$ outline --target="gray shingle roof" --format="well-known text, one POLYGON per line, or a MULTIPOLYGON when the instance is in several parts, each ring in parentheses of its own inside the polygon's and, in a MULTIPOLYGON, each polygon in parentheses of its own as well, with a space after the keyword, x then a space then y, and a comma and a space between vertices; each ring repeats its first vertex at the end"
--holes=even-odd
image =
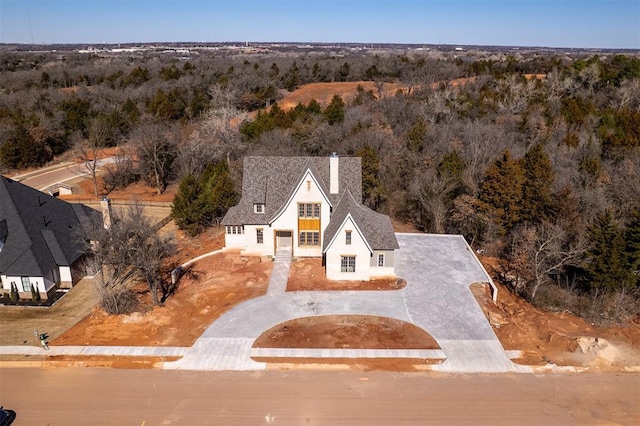
POLYGON ((25 276, 42 276, 57 266, 69 266, 82 255, 82 247, 78 240, 76 233, 82 219, 95 215, 99 216, 99 212, 82 205, 73 205, 0 175, 0 223, 6 223, 6 240, 0 254, 0 273, 8 275, 25 276))
POLYGON ((356 200, 362 200, 362 177, 361 157, 339 157, 339 194, 329 194, 329 157, 262 157, 248 156, 244 158, 243 171, 242 196, 240 202, 229 210, 221 222, 224 225, 267 224, 276 217, 293 193, 306 171, 311 170, 323 191, 329 198, 330 204, 336 206, 341 196, 339 195, 348 189, 356 200), (265 214, 254 214, 253 203, 265 203, 265 214))
POLYGON ((330 223, 325 231, 323 241, 323 250, 325 252, 349 214, 363 234, 365 239, 373 250, 385 250, 398 249, 399 247, 389 216, 378 213, 359 203, 347 191, 342 197, 332 214, 330 223))

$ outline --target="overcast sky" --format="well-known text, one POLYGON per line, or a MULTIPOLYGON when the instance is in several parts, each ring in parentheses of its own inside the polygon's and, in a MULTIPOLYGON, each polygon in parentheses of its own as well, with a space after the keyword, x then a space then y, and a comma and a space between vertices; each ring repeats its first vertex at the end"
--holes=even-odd
POLYGON ((80 0, 0 0, 0 43, 87 43, 259 41, 396 43, 570 47, 620 48, 640 48, 640 0, 339 0, 80 0))

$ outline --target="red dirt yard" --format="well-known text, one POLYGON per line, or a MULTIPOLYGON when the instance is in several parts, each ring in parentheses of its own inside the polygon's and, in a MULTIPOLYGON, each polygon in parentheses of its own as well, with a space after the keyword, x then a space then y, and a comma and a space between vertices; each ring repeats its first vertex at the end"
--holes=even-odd
MULTIPOLYGON (((148 345, 189 346, 197 339, 209 324, 237 303, 266 293, 272 262, 266 258, 241 256, 237 251, 213 256, 195 263, 191 274, 183 278, 176 292, 161 306, 153 306, 141 287, 142 310, 130 315, 108 316, 98 307, 87 317, 54 341, 52 345, 148 345)), ((472 286, 474 294, 505 349, 523 350, 523 357, 515 361, 525 364, 540 365, 546 364, 569 365, 591 370, 640 371, 640 317, 617 327, 595 327, 568 313, 550 313, 539 310, 500 286, 497 304, 492 302, 486 286, 472 286)), ((359 348, 392 347, 433 347, 433 342, 426 332, 413 330, 405 324, 377 318, 350 316, 329 318, 309 318, 278 326, 258 339, 256 345, 265 345, 269 342, 281 347, 316 347, 323 346, 359 348)), ((319 260, 294 260, 287 290, 336 289, 377 289, 393 292, 398 283, 394 280, 366 283, 326 282, 319 260)), ((298 102, 307 103, 312 99, 327 103, 335 93, 346 99, 354 94, 358 84, 371 91, 371 83, 331 83, 331 85, 311 85, 303 87, 281 102, 283 108, 294 107, 298 102)), ((196 256, 223 246, 223 230, 215 227, 195 238, 189 238, 177 230, 176 237, 178 248, 175 261, 184 262, 196 256)), ((153 190, 139 184, 124 191, 109 194, 114 199, 171 200, 174 188, 170 188, 163 196, 157 196, 153 190)), ((406 364, 382 360, 369 363, 370 368, 403 370, 406 364)), ((408 225, 393 223, 397 232, 416 232, 408 225)), ((91 193, 91 183, 84 182, 79 186, 86 195, 91 193)), ((333 362, 362 365, 361 360, 333 360, 333 362)), ((384 91, 402 89, 389 84, 384 86, 384 91)))

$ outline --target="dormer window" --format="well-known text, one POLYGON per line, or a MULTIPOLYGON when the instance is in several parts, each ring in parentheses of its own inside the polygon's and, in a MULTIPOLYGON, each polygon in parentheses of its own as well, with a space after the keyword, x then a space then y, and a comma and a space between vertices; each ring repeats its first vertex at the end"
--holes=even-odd
POLYGON ((264 214, 265 212, 265 204, 263 203, 254 203, 254 213, 260 214, 264 214))

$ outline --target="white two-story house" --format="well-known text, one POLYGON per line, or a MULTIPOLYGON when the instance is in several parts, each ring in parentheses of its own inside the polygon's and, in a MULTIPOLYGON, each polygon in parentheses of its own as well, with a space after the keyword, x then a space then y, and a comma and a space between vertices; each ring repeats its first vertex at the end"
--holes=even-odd
POLYGON ((360 157, 341 157, 333 154, 329 157, 244 157, 242 197, 239 204, 231 208, 223 219, 222 224, 226 227, 225 244, 227 248, 240 248, 243 254, 275 256, 276 251, 287 253, 295 257, 323 257, 327 278, 335 280, 369 280, 373 278, 395 276, 394 265, 394 250, 399 248, 389 217, 375 212, 362 204, 362 167, 360 157))

